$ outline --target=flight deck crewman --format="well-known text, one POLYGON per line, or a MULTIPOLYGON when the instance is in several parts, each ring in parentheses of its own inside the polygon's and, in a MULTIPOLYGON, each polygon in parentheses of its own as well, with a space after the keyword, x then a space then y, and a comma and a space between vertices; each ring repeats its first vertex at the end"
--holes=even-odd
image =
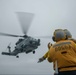
MULTIPOLYGON (((50 48, 52 45, 49 41, 48 46, 48 50, 41 58, 40 57, 38 61, 39 63, 44 61, 47 57, 48 56, 48 52, 50 48)), ((69 31, 66 29, 62 30, 64 31, 66 35, 66 39, 71 40, 76 43, 76 40, 72 38, 72 36, 70 32, 71 31, 69 31)))
POLYGON ((52 45, 48 53, 48 55, 47 60, 50 62, 56 63, 54 62, 57 61, 58 71, 59 72, 58 75, 76 75, 76 46, 74 42, 70 40, 66 40, 66 35, 64 31, 62 30, 55 30, 53 37, 53 40, 57 42, 56 43, 52 45))

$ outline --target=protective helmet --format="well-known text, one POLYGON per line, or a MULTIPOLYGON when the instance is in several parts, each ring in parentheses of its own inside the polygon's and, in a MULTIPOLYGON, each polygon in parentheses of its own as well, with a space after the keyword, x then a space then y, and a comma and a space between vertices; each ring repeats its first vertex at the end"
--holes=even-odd
POLYGON ((64 29, 65 35, 66 33, 66 38, 69 39, 67 38, 72 38, 72 36, 70 32, 66 29, 64 29))
POLYGON ((73 39, 71 33, 66 29, 64 29, 65 35, 66 33, 66 37, 68 40, 72 40, 75 44, 76 43, 76 39, 73 39))
POLYGON ((52 36, 53 41, 57 41, 56 42, 61 40, 65 40, 66 39, 66 35, 62 29, 57 29, 54 31, 53 38, 52 36))

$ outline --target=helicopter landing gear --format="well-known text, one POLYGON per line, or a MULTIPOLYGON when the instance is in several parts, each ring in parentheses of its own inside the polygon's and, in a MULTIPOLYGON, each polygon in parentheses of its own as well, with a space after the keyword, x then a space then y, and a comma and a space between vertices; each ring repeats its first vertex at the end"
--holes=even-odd
POLYGON ((35 54, 35 51, 33 51, 33 54, 35 54))
POLYGON ((16 57, 17 58, 19 58, 18 54, 16 57))

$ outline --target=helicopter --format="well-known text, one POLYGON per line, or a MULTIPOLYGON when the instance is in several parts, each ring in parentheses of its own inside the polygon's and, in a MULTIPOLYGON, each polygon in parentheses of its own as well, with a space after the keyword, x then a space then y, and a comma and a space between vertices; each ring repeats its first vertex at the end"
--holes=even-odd
POLYGON ((37 46, 40 46, 40 39, 36 39, 27 35, 28 30, 34 17, 34 14, 33 13, 21 12, 16 12, 18 19, 19 23, 20 22, 22 29, 24 35, 23 36, 21 35, 15 35, 6 33, 0 32, 0 36, 4 36, 13 37, 21 37, 15 44, 14 50, 12 52, 11 49, 10 45, 7 46, 8 50, 8 52, 2 52, 1 54, 3 55, 16 56, 18 59, 19 57, 18 53, 19 54, 20 53, 24 53, 25 52, 27 54, 31 52, 33 52, 33 54, 35 54, 35 50, 39 47, 37 46))

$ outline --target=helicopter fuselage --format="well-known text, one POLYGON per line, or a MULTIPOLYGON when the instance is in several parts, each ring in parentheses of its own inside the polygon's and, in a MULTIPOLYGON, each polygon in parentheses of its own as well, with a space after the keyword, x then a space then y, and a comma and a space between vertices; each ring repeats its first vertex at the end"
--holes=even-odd
POLYGON ((16 56, 20 53, 21 53, 25 52, 26 54, 31 52, 36 51, 34 50, 38 48, 39 45, 40 47, 40 39, 35 39, 31 37, 26 37, 24 38, 22 40, 22 38, 17 41, 16 44, 15 48, 11 53, 10 49, 9 52, 2 52, 2 55, 5 55, 16 56))
POLYGON ((16 42, 15 50, 18 50, 19 54, 20 53, 24 52, 27 53, 34 51, 36 49, 37 49, 40 44, 40 39, 35 39, 31 37, 27 37, 23 39, 19 39, 17 43, 16 42))

